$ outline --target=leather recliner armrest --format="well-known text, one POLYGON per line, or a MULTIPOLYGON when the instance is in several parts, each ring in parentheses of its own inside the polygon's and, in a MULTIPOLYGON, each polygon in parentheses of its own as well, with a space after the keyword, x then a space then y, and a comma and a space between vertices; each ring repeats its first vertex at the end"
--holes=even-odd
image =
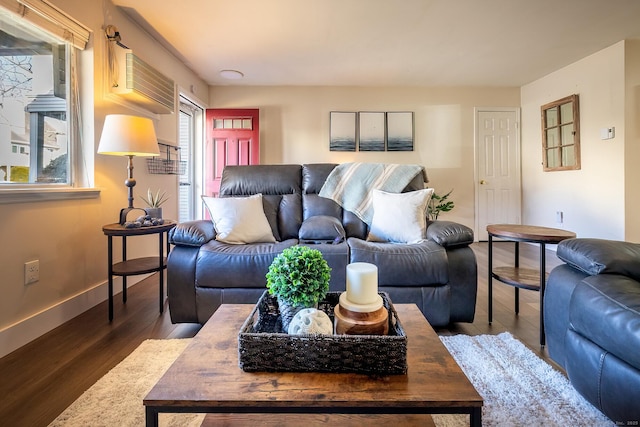
POLYGON ((464 247, 474 242, 474 235, 473 230, 468 227, 461 224, 449 221, 438 221, 429 222, 426 233, 427 239, 434 241, 445 248, 464 247))
POLYGON ((181 223, 171 230, 169 234, 169 242, 174 245, 183 246, 199 247, 211 240, 215 239, 216 233, 212 221, 208 220, 195 220, 181 223))
POLYGON ((640 244, 620 241, 590 238, 574 238, 561 241, 557 248, 557 256, 563 261, 578 270, 590 275, 607 274, 621 274, 640 281, 640 244))

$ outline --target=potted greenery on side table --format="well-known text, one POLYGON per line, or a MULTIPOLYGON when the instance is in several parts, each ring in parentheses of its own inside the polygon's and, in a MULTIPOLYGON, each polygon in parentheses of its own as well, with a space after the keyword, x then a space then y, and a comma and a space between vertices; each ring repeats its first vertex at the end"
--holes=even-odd
POLYGON ((162 219, 162 204, 168 200, 168 196, 166 196, 166 192, 158 190, 155 194, 148 188, 147 197, 141 196, 139 197, 146 203, 148 207, 144 209, 146 214, 153 218, 162 219))
POLYGON ((270 266, 266 276, 268 293, 277 297, 282 323, 283 331, 288 331, 289 324, 297 312, 304 308, 315 307, 326 295, 329 289, 330 274, 331 270, 319 250, 297 245, 286 249, 276 257, 270 266))

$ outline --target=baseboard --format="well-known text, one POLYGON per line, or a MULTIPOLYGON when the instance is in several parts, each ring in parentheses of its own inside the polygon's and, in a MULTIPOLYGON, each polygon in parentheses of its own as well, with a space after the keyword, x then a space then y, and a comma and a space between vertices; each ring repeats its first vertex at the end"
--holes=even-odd
MULTIPOLYGON (((29 317, 0 330, 0 358, 10 353, 61 325, 88 310, 107 299, 107 283, 105 282, 77 294, 46 309, 29 317)), ((121 289, 121 286, 114 286, 114 289, 121 289)), ((136 284, 129 284, 129 288, 136 284)))

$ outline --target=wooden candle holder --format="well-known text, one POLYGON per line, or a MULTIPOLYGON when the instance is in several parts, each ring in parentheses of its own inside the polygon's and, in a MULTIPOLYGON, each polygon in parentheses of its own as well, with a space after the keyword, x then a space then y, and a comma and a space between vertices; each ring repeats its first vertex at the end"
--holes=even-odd
POLYGON ((334 307, 335 323, 335 328, 336 334, 359 335, 387 335, 389 330, 388 311, 384 306, 372 312, 357 312, 346 309, 339 304, 334 307))

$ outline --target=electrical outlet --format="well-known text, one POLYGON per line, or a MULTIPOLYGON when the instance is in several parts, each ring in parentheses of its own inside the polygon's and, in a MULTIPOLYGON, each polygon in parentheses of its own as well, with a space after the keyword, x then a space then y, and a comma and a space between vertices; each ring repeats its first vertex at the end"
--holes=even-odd
POLYGON ((24 283, 25 285, 33 283, 39 281, 39 260, 35 260, 33 261, 29 261, 24 264, 24 283))

